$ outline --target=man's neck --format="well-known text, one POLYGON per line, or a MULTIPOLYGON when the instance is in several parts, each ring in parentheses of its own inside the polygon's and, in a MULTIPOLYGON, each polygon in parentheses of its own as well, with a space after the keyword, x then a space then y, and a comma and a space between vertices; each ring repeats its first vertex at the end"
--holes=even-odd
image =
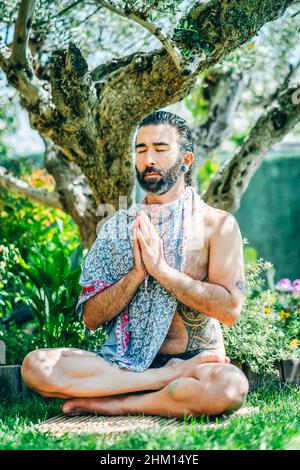
POLYGON ((180 197, 180 194, 184 191, 186 186, 184 181, 179 181, 179 184, 177 184, 166 193, 161 195, 160 194, 150 193, 152 192, 147 193, 147 203, 150 204, 165 204, 170 203, 176 200, 180 197))

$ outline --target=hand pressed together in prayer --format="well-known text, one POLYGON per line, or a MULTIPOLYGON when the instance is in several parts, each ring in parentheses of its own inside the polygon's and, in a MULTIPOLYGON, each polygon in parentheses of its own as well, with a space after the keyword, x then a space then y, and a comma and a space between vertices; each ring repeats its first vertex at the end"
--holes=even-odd
POLYGON ((134 252, 135 267, 136 271, 144 273, 143 268, 141 263, 143 263, 146 271, 155 278, 155 273, 159 272, 164 269, 167 265, 164 255, 163 248, 163 243, 157 230, 145 212, 142 209, 137 215, 133 232, 134 246, 134 252))

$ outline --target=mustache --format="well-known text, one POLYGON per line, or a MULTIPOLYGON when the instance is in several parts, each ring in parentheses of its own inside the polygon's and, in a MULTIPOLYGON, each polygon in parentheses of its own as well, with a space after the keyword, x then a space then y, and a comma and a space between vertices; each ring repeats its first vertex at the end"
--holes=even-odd
POLYGON ((143 177, 144 176, 151 173, 156 173, 160 175, 161 175, 161 172, 155 169, 148 169, 143 173, 143 177))

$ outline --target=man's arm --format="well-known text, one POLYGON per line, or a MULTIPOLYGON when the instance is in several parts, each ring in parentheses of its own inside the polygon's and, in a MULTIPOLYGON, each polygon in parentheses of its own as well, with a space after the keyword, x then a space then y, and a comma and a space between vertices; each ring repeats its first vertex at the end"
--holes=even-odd
POLYGON ((112 285, 108 287, 85 302, 82 318, 87 328, 92 331, 98 328, 103 323, 110 320, 119 314, 129 303, 143 280, 140 275, 132 268, 128 273, 112 285))
POLYGON ((224 211, 225 213, 217 224, 210 238, 210 243, 208 273, 209 283, 195 280, 186 274, 180 272, 166 264, 159 270, 155 276, 158 281, 173 295, 184 304, 208 316, 214 317, 226 325, 231 325, 235 323, 239 317, 243 302, 244 282, 245 284, 244 274, 243 243, 239 227, 237 222, 233 215, 224 211))

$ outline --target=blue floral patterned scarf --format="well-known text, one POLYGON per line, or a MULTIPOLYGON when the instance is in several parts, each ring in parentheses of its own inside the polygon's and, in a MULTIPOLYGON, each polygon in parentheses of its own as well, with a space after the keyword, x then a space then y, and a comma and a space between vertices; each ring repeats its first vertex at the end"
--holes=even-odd
MULTIPOLYGON (((201 224, 196 217, 202 216, 204 202, 192 186, 187 186, 176 201, 166 204, 146 204, 146 197, 139 203, 131 206, 128 210, 122 209, 118 211, 108 220, 103 224, 92 247, 86 256, 83 266, 80 282, 83 288, 76 307, 77 316, 82 317, 84 303, 90 298, 116 282, 130 271, 133 265, 133 249, 132 232, 137 211, 143 209, 158 230, 163 243, 164 255, 167 263, 178 270, 184 272, 187 248, 193 250, 203 242, 200 231, 201 224)), ((162 346, 171 324, 178 302, 156 279, 146 273, 145 282, 140 285, 129 304, 111 320, 103 324, 108 335, 99 352, 107 361, 134 371, 143 371, 147 369, 162 346)))

